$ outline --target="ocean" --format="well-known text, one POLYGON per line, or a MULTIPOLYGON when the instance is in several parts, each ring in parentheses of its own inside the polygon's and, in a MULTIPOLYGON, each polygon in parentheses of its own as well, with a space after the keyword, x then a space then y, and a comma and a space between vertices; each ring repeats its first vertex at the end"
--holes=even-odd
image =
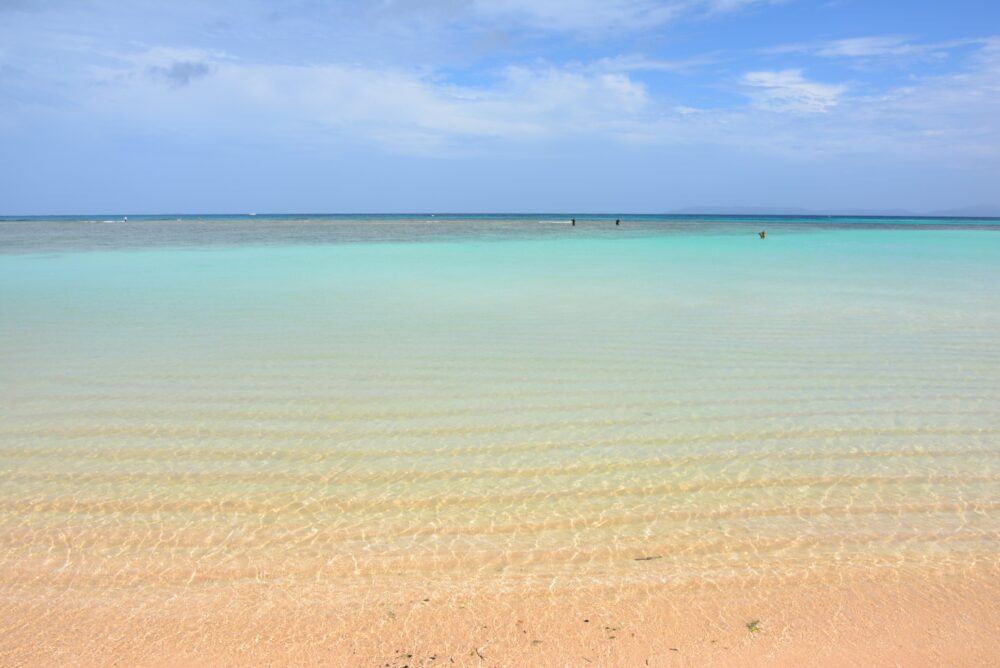
MULTIPOLYGON (((971 564, 1000 562, 1000 220, 955 219, 630 216, 559 215, 261 216, 0 218, 0 623, 0 629, 80 601, 148 606, 209 591, 335 591, 369 599, 384 591, 556 591, 586 586, 740 589, 846 577, 889 578, 908 568, 955 575, 971 564)), ((227 605, 248 608, 261 602, 234 594, 227 605)))

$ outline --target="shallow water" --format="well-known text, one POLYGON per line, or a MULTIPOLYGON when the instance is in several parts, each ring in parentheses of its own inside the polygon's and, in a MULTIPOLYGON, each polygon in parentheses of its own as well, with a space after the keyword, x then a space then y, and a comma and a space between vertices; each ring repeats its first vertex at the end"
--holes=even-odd
POLYGON ((1000 236, 994 222, 767 220, 768 239, 757 239, 758 220, 626 220, 623 228, 583 216, 576 227, 521 217, 505 219, 134 220, 125 225, 70 221, 0 221, 0 584, 3 598, 113 592, 257 581, 275 587, 336 583, 369 588, 406 578, 503 588, 591 583, 723 583, 736 578, 794 578, 838 566, 889 572, 905 565, 955 566, 999 559, 1000 536, 1000 236))

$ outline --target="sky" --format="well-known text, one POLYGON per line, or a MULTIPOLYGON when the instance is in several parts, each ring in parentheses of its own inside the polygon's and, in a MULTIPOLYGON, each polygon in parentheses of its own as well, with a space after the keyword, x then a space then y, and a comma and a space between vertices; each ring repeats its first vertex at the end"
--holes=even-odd
POLYGON ((684 211, 934 212, 1000 210, 1000 2, 993 0, 285 0, 0 0, 0 215, 288 212, 590 212, 657 213, 684 211))

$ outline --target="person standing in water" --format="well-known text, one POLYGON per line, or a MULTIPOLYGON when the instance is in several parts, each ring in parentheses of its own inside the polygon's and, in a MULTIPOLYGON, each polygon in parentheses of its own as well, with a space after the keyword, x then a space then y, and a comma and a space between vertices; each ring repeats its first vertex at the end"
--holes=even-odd
POLYGON ((576 222, 574 217, 572 220, 571 218, 571 225, 574 226, 575 226, 576 222))
POLYGON ((619 226, 620 224, 620 219, 616 219, 616 223, 615 221, 616 226, 619 226))

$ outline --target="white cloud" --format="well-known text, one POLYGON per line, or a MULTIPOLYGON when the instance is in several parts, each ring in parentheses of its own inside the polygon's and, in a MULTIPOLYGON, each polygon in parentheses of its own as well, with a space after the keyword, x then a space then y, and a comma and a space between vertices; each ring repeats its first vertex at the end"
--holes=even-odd
POLYGON ((919 148, 931 146, 942 153, 958 153, 973 156, 1000 157, 1000 77, 1000 38, 982 40, 983 45, 971 59, 970 67, 958 72, 914 79, 909 85, 896 88, 870 100, 870 105, 875 109, 884 132, 890 132, 897 138, 905 138, 919 148))
POLYGON ((684 9, 679 2, 657 2, 653 0, 476 0, 475 9, 478 14, 490 20, 503 19, 512 20, 535 28, 560 31, 587 31, 612 28, 633 30, 661 25, 675 18, 684 9))
MULTIPOLYGON (((673 68, 675 64, 631 55, 560 66, 541 64, 511 66, 477 77, 474 83, 459 84, 439 71, 338 63, 314 65, 270 64, 247 61, 219 51, 167 48, 102 53, 101 66, 89 66, 90 77, 61 87, 71 102, 46 108, 46 115, 64 114, 74 126, 90 122, 126 132, 197 138, 213 142, 264 142, 332 150, 346 142, 395 152, 446 155, 548 147, 551 143, 620 142, 656 145, 725 146, 787 153, 798 156, 880 152, 885 154, 991 156, 1000 150, 1000 40, 987 41, 949 74, 911 78, 907 85, 873 92, 871 86, 812 81, 800 69, 751 70, 738 81, 750 104, 711 103, 686 81, 683 88, 650 91, 636 72, 673 68)), ((8 106, 0 115, 12 128, 29 114, 8 106)))
POLYGON ((825 58, 861 61, 867 63, 884 61, 889 62, 905 63, 920 60, 947 58, 952 50, 962 47, 973 46, 983 46, 989 43, 989 38, 972 38, 933 42, 919 42, 900 35, 873 35, 831 40, 781 45, 764 50, 768 53, 803 53, 825 58))
POLYGON ((472 0, 476 13, 489 20, 506 19, 531 28, 559 31, 606 34, 610 30, 642 30, 662 26, 683 16, 712 15, 734 12, 753 4, 773 4, 776 0, 472 0))
POLYGON ((982 169, 995 170, 1000 163, 1000 75, 1000 39, 988 39, 961 68, 951 73, 910 77, 909 84, 862 95, 850 89, 827 91, 828 84, 800 83, 800 71, 753 73, 756 86, 749 85, 755 108, 742 112, 732 110, 698 114, 695 118, 712 121, 699 123, 698 135, 750 149, 787 154, 796 158, 842 156, 902 157, 915 161, 929 161, 958 168, 977 164, 982 169), (796 111, 823 109, 826 113, 773 113, 775 108, 796 111))
POLYGON ((840 84, 826 84, 810 81, 803 78, 801 70, 795 69, 789 69, 778 71, 758 71, 745 74, 741 82, 749 89, 749 94, 759 108, 781 112, 824 113, 837 104, 840 98, 847 90, 847 86, 840 84))
POLYGON ((907 42, 904 37, 896 36, 877 36, 873 37, 859 37, 830 41, 817 45, 816 54, 825 57, 866 57, 892 55, 903 55, 913 53, 919 48, 907 42))
POLYGON ((717 58, 711 54, 688 58, 671 60, 650 58, 637 54, 631 54, 599 59, 589 67, 594 71, 617 72, 640 72, 644 71, 657 72, 684 72, 693 70, 716 62, 717 58))
POLYGON ((610 136, 629 133, 632 125, 647 112, 651 102, 646 88, 622 73, 591 72, 544 67, 507 67, 493 84, 476 87, 450 85, 420 72, 342 65, 304 66, 251 64, 215 52, 155 49, 128 57, 122 67, 94 70, 98 85, 86 106, 97 115, 124 115, 123 121, 187 132, 205 126, 219 132, 293 133, 307 130, 314 141, 347 138, 373 141, 400 152, 456 151, 471 141, 490 140, 525 141, 586 134, 610 136), (182 88, 162 75, 175 70, 178 64, 197 63, 199 76, 187 80, 182 88))

